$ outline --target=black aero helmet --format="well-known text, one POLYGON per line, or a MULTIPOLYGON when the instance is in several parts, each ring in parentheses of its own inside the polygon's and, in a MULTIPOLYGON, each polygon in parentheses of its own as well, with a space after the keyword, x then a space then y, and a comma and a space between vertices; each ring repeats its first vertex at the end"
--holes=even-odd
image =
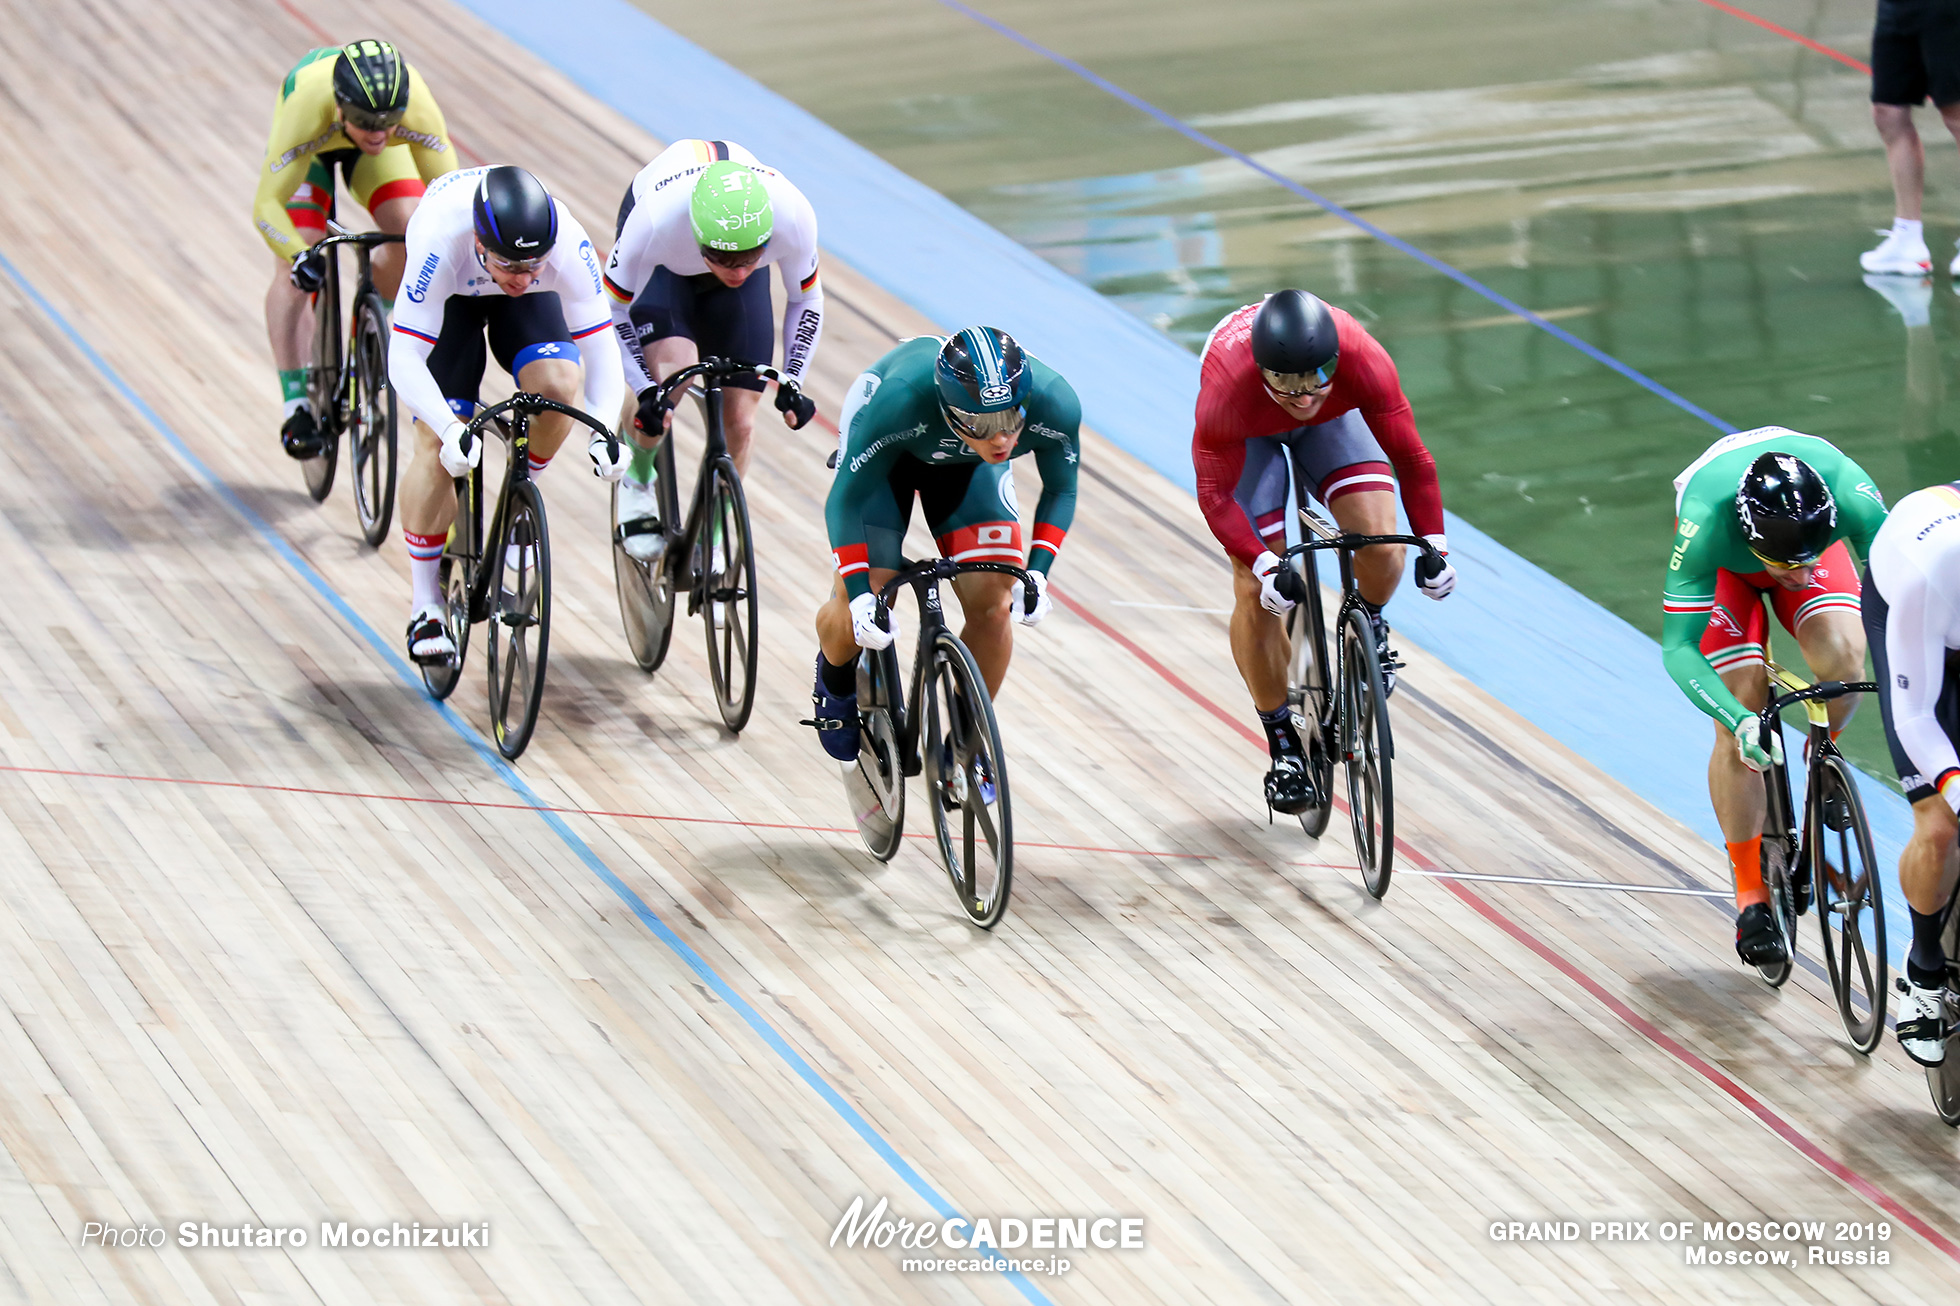
POLYGON ((1339 345, 1336 323, 1326 304, 1315 296, 1295 288, 1274 292, 1263 301, 1254 317, 1251 333, 1251 347, 1255 364, 1264 371, 1289 381, 1298 380, 1301 388, 1322 385, 1332 378, 1337 364, 1339 345))
POLYGON ((1808 464, 1788 453, 1770 452, 1757 457, 1742 478, 1735 498, 1738 517, 1748 548, 1765 561, 1791 567, 1812 564, 1830 544, 1838 521, 1835 501, 1827 485, 1808 464))
POLYGON ((557 213, 552 197, 531 173, 512 164, 486 168, 479 180, 472 203, 474 231, 487 250, 507 261, 524 262, 540 259, 552 249, 557 235, 557 213))
POLYGON ((410 87, 406 64, 391 43, 374 39, 352 41, 342 48, 334 64, 332 79, 334 97, 349 122, 362 130, 382 130, 399 122, 408 108, 410 87))

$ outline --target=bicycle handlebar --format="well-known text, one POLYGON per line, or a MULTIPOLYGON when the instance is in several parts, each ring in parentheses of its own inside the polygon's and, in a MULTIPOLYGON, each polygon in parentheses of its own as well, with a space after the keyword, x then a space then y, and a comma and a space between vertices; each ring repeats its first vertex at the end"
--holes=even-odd
POLYGON ((537 394, 518 392, 501 402, 487 408, 479 407, 479 411, 467 424, 459 444, 466 455, 473 439, 480 438, 484 426, 504 413, 519 410, 528 413, 557 412, 568 416, 592 429, 607 440, 609 458, 616 462, 619 451, 618 436, 603 423, 577 408, 537 394))
POLYGON ((901 586, 916 585, 926 581, 949 579, 970 572, 993 572, 1015 576, 1023 584, 1024 602, 1036 599, 1036 587, 1026 569, 1008 564, 989 562, 957 562, 943 557, 915 563, 907 563, 874 595, 877 599, 877 615, 881 624, 886 623, 893 599, 901 586))
POLYGON ((795 386, 795 379, 786 377, 780 370, 766 364, 747 363, 738 360, 709 357, 680 370, 659 384, 655 393, 661 405, 670 409, 675 406, 682 391, 695 377, 710 377, 720 380, 746 375, 754 375, 781 385, 786 382, 795 386))
POLYGON ((1771 714, 1780 714, 1782 710, 1797 703, 1812 700, 1830 700, 1856 693, 1875 693, 1879 690, 1875 682, 1865 681, 1849 682, 1837 681, 1827 681, 1809 685, 1802 689, 1790 692, 1773 699, 1764 712, 1771 714))
POLYGON ((1440 564, 1442 556, 1429 541, 1419 536, 1398 534, 1378 535, 1340 534, 1325 539, 1306 541, 1288 548, 1281 556, 1285 559, 1323 549, 1340 549, 1347 552, 1376 544, 1403 544, 1416 546, 1427 556, 1434 557, 1440 564))
POLYGON ((384 244, 405 242, 405 235, 396 233, 374 232, 343 232, 326 237, 315 243, 311 248, 317 250, 323 250, 342 244, 372 248, 384 244))

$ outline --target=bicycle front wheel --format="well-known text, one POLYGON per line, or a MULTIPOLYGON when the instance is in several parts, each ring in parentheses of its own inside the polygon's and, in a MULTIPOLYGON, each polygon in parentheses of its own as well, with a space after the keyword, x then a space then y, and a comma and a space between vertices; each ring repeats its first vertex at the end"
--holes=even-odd
POLYGON ((1011 802, 999 735, 989 693, 969 650, 950 632, 941 631, 930 652, 924 694, 923 766, 940 855, 963 909, 975 925, 991 930, 1006 912, 1012 871, 1011 802))
POLYGON ((504 758, 515 761, 530 742, 536 723, 545 680, 550 630, 550 559, 543 500, 535 483, 525 480, 508 487, 508 512, 501 538, 492 542, 484 564, 493 568, 487 671, 493 738, 504 758))
MULTIPOLYGON (((1771 987, 1781 987, 1793 973, 1797 925, 1791 881, 1792 853, 1787 839, 1766 830, 1761 845, 1761 872, 1775 924, 1785 943, 1785 957, 1782 961, 1757 967, 1760 977, 1771 987)), ((1803 855, 1800 848, 1796 855, 1803 855)))
POLYGON ((759 604, 750 520, 743 488, 731 461, 724 458, 715 464, 707 505, 709 515, 699 538, 697 572, 703 591, 709 666, 719 711, 729 730, 737 733, 746 725, 752 712, 757 672, 759 604))
POLYGON ((1391 768, 1392 744, 1385 691, 1372 626, 1361 608, 1350 609, 1343 622, 1341 689, 1344 698, 1341 714, 1341 740, 1355 849, 1365 889, 1376 899, 1381 899, 1389 887, 1392 871, 1394 830, 1391 768))
POLYGON ((1838 755, 1826 755, 1813 767, 1806 806, 1805 851, 1810 861, 1825 964, 1847 1036, 1860 1053, 1870 1053, 1882 1038, 1885 1029, 1887 958, 1881 884, 1866 815, 1849 765, 1838 755))
POLYGON ((482 473, 478 467, 467 477, 456 479, 457 506, 445 552, 439 563, 439 579, 449 628, 456 647, 456 657, 447 665, 422 665, 420 669, 426 688, 436 700, 446 700, 459 681, 467 655, 472 619, 471 593, 482 561, 480 504, 482 473))
POLYGON ((337 259, 329 258, 327 278, 316 295, 313 355, 307 378, 308 401, 323 441, 323 452, 318 457, 303 460, 301 466, 309 494, 315 502, 324 501, 330 493, 336 471, 340 433, 343 422, 341 383, 342 363, 337 259))
POLYGON ((1285 619, 1290 651, 1288 674, 1288 705, 1299 722, 1310 775, 1318 801, 1315 806, 1298 815, 1304 833, 1316 840, 1325 833, 1333 808, 1333 762, 1324 727, 1332 719, 1325 653, 1326 645, 1322 604, 1316 576, 1302 568, 1300 558, 1287 563, 1300 572, 1307 588, 1307 600, 1296 605, 1285 619))
POLYGON ((378 548, 387 534, 393 511, 397 474, 396 397, 387 379, 388 323, 379 295, 370 291, 357 302, 352 350, 353 363, 348 408, 348 434, 353 466, 355 503, 365 542, 378 548))
POLYGON ((1960 984, 1960 950, 1960 911, 1949 903, 1942 935, 1947 962, 1947 980, 1942 996, 1947 1018, 1947 1032, 1944 1062, 1939 1066, 1925 1068, 1928 1087, 1940 1118, 1950 1126, 1960 1127, 1960 1018, 1953 992, 1960 984))
POLYGON ((905 802, 905 763, 899 738, 902 692, 898 686, 898 664, 894 651, 887 649, 861 653, 857 670, 858 699, 861 721, 861 745, 857 763, 845 769, 845 782, 855 821, 868 852, 879 861, 889 861, 902 843, 905 802))

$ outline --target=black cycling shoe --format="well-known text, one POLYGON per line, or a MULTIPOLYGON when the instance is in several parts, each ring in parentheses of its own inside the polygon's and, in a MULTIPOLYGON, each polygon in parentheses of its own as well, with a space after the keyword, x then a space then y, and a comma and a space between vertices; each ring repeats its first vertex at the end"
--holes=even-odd
POLYGON ((1376 639, 1376 650, 1382 674, 1385 697, 1392 695, 1396 682, 1396 672, 1404 667, 1397 651, 1389 647, 1388 640, 1390 629, 1384 618, 1378 613, 1370 612, 1369 617, 1376 639))
POLYGON ((859 755, 861 740, 861 722, 856 691, 844 696, 832 695, 825 687, 822 677, 822 655, 819 654, 818 674, 812 698, 814 718, 802 720, 799 724, 816 728, 824 751, 835 760, 848 764, 856 761, 859 755))
POLYGON ((1787 961, 1788 957, 1784 939, 1776 924, 1771 908, 1767 903, 1755 903, 1743 909, 1737 919, 1736 952, 1744 964, 1760 967, 1779 965, 1787 961))
POLYGON ((1300 815, 1316 806, 1318 800, 1313 781, 1301 757, 1289 755, 1274 759, 1272 768, 1265 777, 1265 797, 1270 809, 1289 815, 1300 815))
POLYGON ((282 447, 292 459, 304 461, 319 457, 325 452, 325 441, 315 418, 308 407, 300 407, 286 419, 281 429, 282 447))

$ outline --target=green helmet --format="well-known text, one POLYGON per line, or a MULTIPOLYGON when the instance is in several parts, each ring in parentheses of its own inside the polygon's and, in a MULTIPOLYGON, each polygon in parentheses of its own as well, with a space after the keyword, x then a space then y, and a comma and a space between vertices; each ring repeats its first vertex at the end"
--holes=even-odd
POLYGON ((773 230, 773 208, 766 186, 757 174, 742 164, 724 161, 711 164, 698 179, 692 193, 690 210, 693 232, 700 247, 725 252, 740 252, 759 248, 769 240, 773 230))

